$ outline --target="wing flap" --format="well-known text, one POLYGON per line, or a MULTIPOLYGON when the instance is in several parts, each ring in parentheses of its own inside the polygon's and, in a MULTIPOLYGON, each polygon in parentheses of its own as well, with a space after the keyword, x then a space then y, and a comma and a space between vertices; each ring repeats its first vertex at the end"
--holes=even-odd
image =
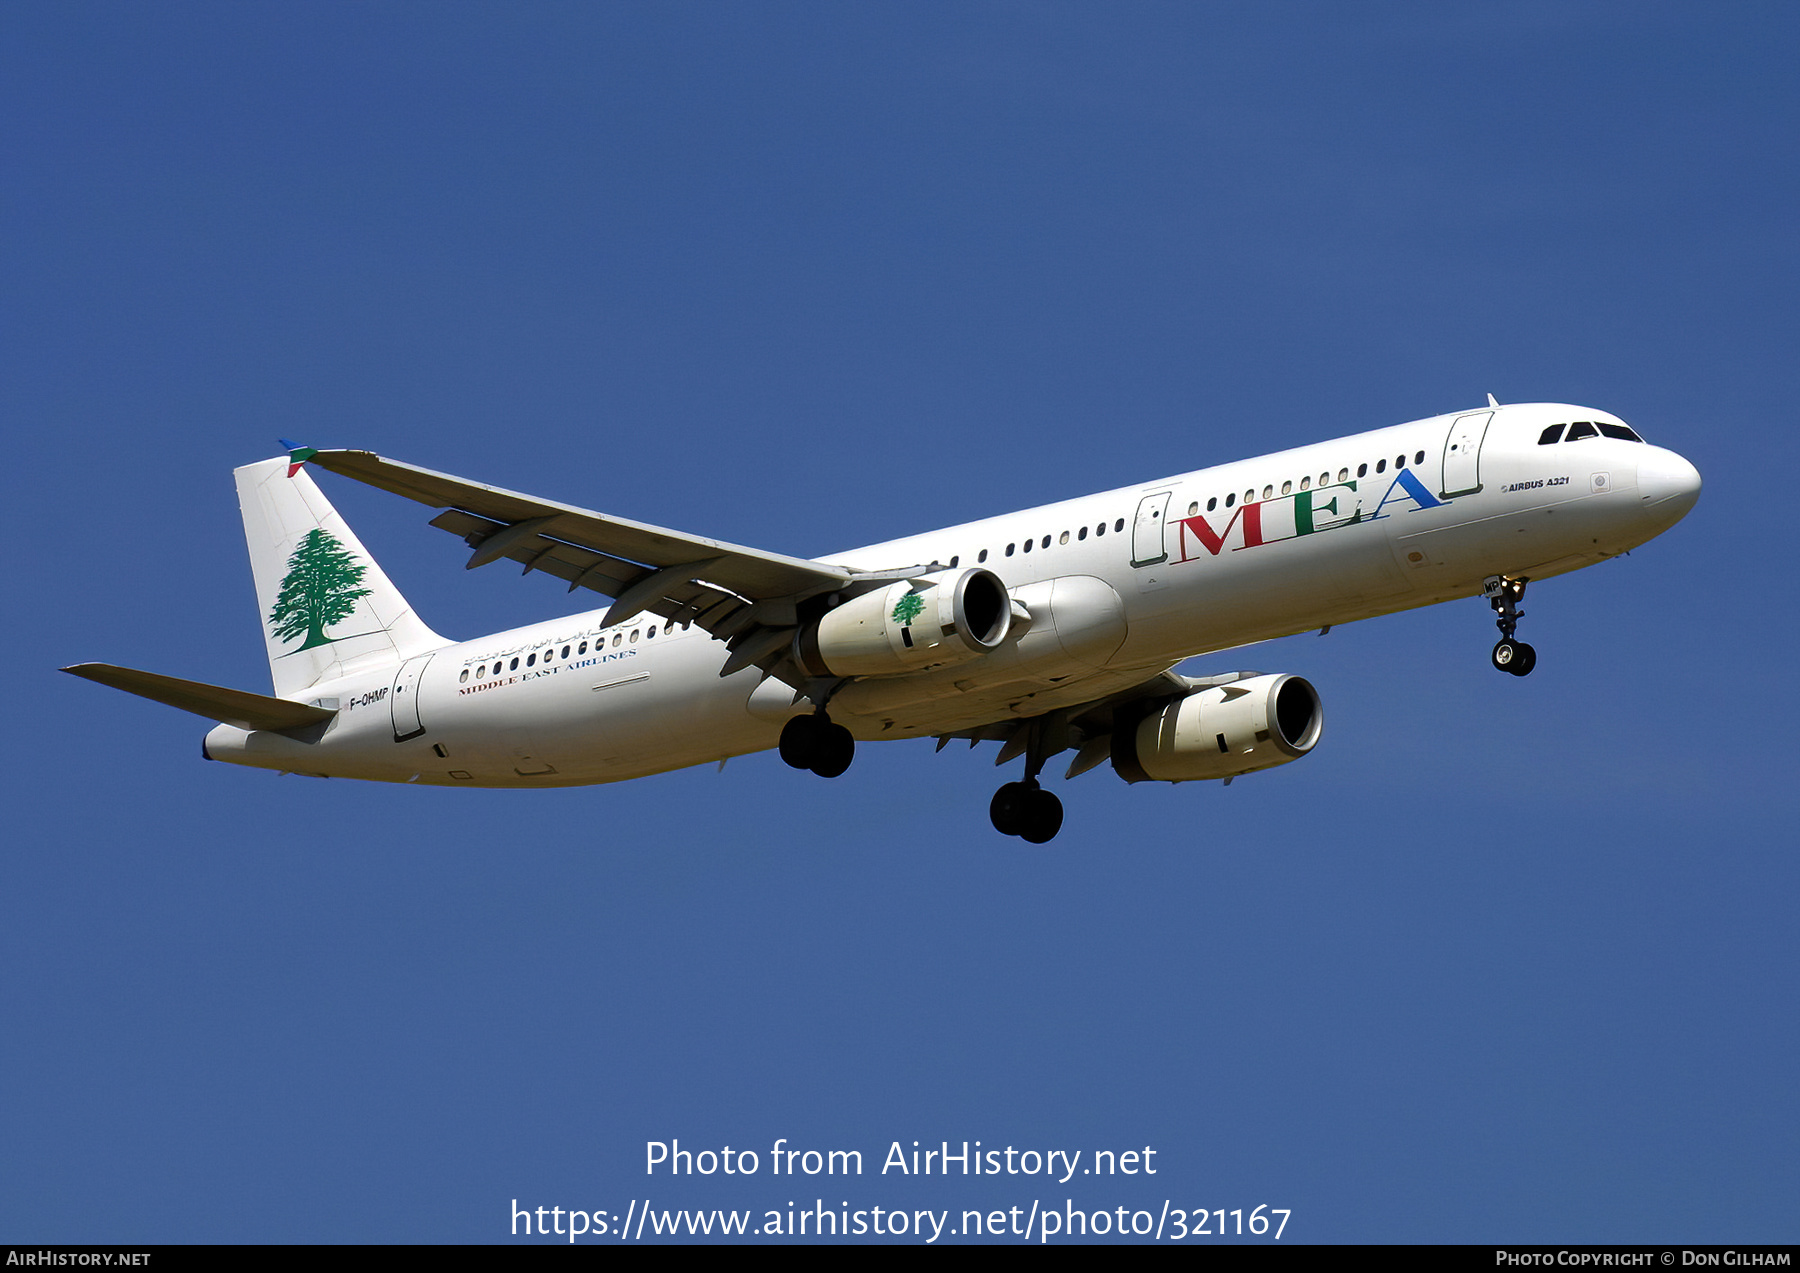
POLYGON ((245 730, 292 731, 322 724, 337 715, 335 710, 103 663, 89 663, 64 667, 62 671, 245 730))
MULTIPOLYGON (((660 571, 554 538, 550 530, 516 539, 499 555, 522 564, 528 572, 537 570, 570 583, 570 591, 579 586, 623 601, 630 589, 647 584, 655 584, 655 595, 644 602, 642 609, 676 622, 698 623, 709 631, 748 606, 745 599, 699 580, 681 579, 679 569, 660 582, 655 578, 660 571)), ((473 546, 506 529, 498 523, 458 510, 449 510, 431 521, 431 525, 459 535, 473 546)), ((631 614, 616 616, 609 612, 607 623, 622 621, 631 614)))

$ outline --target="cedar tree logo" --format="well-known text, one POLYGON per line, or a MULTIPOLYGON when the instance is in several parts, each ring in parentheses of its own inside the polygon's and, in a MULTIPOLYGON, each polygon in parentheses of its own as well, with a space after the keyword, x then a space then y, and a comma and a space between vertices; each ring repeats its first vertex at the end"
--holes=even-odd
POLYGON ((304 635, 306 639, 296 652, 333 642, 324 631, 353 613, 359 599, 372 594, 370 589, 357 587, 367 570, 338 540, 323 529, 313 529, 300 542, 288 562, 288 570, 268 620, 277 639, 286 642, 304 635))
POLYGON ((918 594, 909 592, 898 601, 892 613, 892 618, 895 622, 909 626, 923 611, 925 607, 922 599, 918 594))

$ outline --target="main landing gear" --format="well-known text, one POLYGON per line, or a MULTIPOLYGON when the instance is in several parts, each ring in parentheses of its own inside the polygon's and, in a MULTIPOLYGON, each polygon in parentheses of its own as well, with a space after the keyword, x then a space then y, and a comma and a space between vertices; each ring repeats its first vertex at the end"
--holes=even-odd
POLYGON ((1497 615, 1496 624, 1503 637, 1493 648, 1491 659, 1493 666, 1498 670, 1522 677, 1529 674, 1535 666, 1536 656, 1533 646, 1515 639, 1514 635, 1518 621, 1523 615, 1517 604, 1523 598, 1528 580, 1493 576, 1484 581, 1484 593, 1497 615))
POLYGON ((995 829, 1006 835, 1013 835, 1035 844, 1045 843, 1055 837, 1063 822, 1064 812, 1060 799, 1052 793, 1041 788, 1034 777, 1024 781, 1007 783, 996 792, 990 804, 990 817, 995 829))
POLYGON ((1040 719, 1027 726, 1030 732, 1026 750, 1026 767, 1023 781, 1005 783, 990 801, 990 818, 995 829, 1005 835, 1020 837, 1030 843, 1043 844, 1054 838, 1062 826, 1064 813, 1061 801, 1056 795, 1041 788, 1037 777, 1053 750, 1061 750, 1049 741, 1050 723, 1040 719))
POLYGON ((855 742, 848 729, 832 722, 823 710, 811 714, 793 717, 785 725, 780 736, 779 752, 784 762, 796 769, 810 770, 821 777, 833 778, 845 773, 854 758, 855 742))

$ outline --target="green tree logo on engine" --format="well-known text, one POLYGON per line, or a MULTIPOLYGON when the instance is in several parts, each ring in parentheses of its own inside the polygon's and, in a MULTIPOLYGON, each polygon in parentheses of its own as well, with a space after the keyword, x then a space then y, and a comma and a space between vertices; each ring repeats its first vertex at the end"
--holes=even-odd
POLYGON ((898 601, 892 613, 893 620, 903 625, 910 625, 924 610, 924 602, 918 594, 909 592, 898 601))
POLYGON ((304 635, 305 641, 297 650, 309 649, 338 639, 326 636, 325 630, 353 613, 360 598, 371 595, 371 590, 357 587, 367 570, 337 539, 323 529, 313 529, 301 541, 287 563, 288 569, 268 619, 278 640, 286 642, 304 635))

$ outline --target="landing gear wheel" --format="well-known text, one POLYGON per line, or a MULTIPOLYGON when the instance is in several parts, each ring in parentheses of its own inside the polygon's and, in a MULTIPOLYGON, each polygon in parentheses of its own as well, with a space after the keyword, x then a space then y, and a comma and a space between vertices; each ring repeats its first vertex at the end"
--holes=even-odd
POLYGON ((1026 824, 1027 812, 1034 787, 1022 782, 1009 782, 1001 787, 995 794, 990 803, 990 818, 995 829, 1004 835, 1013 836, 1020 835, 1026 824))
POLYGON ((1491 658, 1495 669, 1521 677, 1529 674, 1535 666, 1536 658, 1534 647, 1508 637, 1495 644, 1491 658))
POLYGON ((990 818, 996 830, 1005 835, 1017 836, 1031 843, 1045 843, 1054 838, 1062 825, 1064 814, 1061 800, 1052 793, 1042 790, 1035 781, 1007 783, 996 792, 990 803, 990 818))
POLYGON ((1023 829, 1018 833, 1022 839, 1035 844, 1046 843, 1055 837, 1063 823, 1064 811, 1060 799, 1051 792, 1033 789, 1027 802, 1023 829))
POLYGON ((815 774, 827 778, 834 778, 841 775, 849 768, 854 756, 855 746, 854 740, 849 730, 841 725, 827 724, 819 731, 810 768, 815 774))
POLYGON ((828 723, 815 714, 792 717, 784 726, 780 735, 779 752, 783 761, 791 767, 798 769, 812 769, 821 748, 822 736, 828 723))

